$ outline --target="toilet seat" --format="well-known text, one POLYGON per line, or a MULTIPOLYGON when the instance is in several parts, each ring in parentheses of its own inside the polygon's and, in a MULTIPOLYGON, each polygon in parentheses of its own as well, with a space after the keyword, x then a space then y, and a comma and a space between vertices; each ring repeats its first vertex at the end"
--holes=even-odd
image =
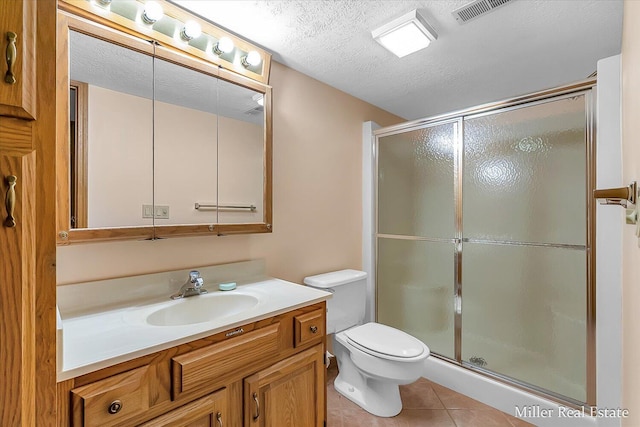
POLYGON ((355 347, 364 352, 377 357, 390 360, 410 362, 409 361, 426 358, 430 352, 427 346, 419 340, 404 332, 388 326, 372 322, 349 329, 343 332, 348 342, 355 347))

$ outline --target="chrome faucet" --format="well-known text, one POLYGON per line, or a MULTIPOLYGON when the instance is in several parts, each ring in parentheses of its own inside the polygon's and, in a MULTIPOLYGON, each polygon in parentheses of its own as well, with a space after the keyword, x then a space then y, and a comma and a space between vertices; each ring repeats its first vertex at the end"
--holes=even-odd
POLYGON ((189 278, 187 282, 183 284, 178 293, 171 296, 171 299, 177 299, 189 297, 203 294, 207 293, 207 290, 202 288, 204 281, 200 274, 198 270, 192 270, 189 274, 189 278))

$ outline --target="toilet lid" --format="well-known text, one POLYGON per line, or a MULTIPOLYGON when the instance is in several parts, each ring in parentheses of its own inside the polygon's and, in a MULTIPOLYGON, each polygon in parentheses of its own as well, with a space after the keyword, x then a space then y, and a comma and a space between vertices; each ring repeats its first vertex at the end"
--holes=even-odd
POLYGON ((373 352, 396 357, 407 358, 411 358, 419 356, 424 353, 425 347, 423 343, 417 339, 406 333, 388 326, 372 322, 356 327, 350 329, 344 332, 348 339, 362 347, 373 352))

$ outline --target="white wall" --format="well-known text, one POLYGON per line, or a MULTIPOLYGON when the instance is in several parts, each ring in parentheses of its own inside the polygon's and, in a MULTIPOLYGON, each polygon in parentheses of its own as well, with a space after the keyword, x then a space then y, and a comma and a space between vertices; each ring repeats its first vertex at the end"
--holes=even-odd
MULTIPOLYGON (((631 410, 631 417, 623 424, 632 427, 640 425, 640 347, 640 336, 638 329, 640 322, 640 311, 638 307, 640 303, 640 245, 633 226, 623 225, 623 307, 623 405, 631 410)), ((617 185, 625 185, 632 181, 640 179, 640 24, 640 1, 625 0, 624 5, 622 47, 622 135, 623 181, 617 185)))

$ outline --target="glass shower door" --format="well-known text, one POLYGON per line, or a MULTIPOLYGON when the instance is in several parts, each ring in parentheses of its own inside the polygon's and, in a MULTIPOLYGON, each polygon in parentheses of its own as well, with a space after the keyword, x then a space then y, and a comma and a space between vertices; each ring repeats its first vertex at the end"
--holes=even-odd
POLYGON ((454 358, 454 264, 456 247, 454 164, 457 160, 456 150, 459 131, 459 121, 452 121, 378 138, 378 184, 377 203, 378 207, 377 258, 377 321, 405 331, 428 343, 431 351, 450 358, 454 358))
POLYGON ((587 101, 585 93, 465 118, 464 123, 462 293, 462 361, 538 388, 582 402, 586 402, 587 312, 587 225, 586 221, 587 195, 587 101))

